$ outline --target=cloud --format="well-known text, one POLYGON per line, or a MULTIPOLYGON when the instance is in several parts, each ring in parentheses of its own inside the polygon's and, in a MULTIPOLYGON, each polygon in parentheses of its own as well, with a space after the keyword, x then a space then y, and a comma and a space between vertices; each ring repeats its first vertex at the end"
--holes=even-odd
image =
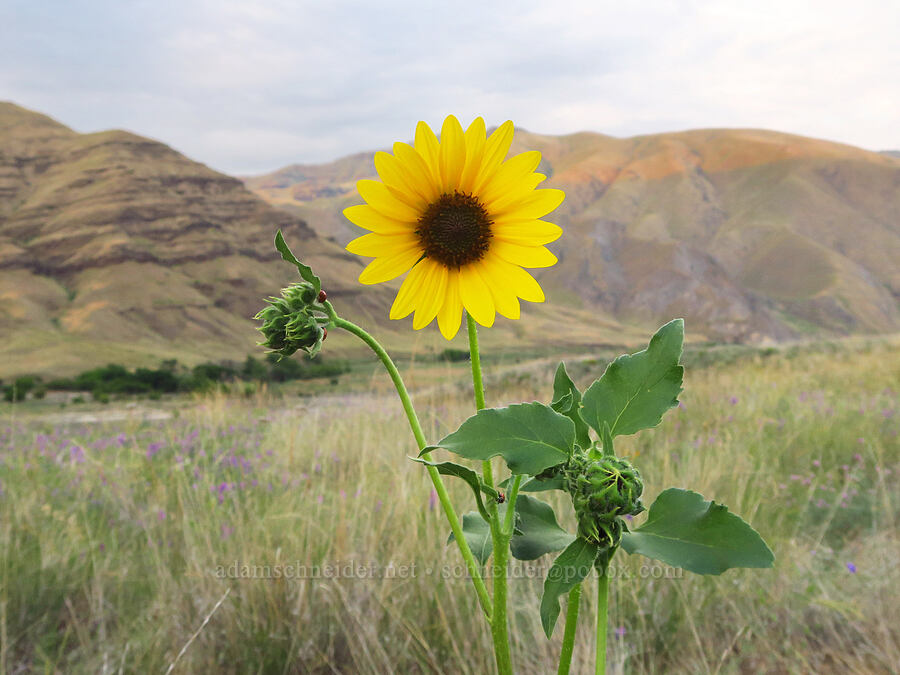
POLYGON ((436 125, 451 111, 465 121, 480 114, 492 125, 512 118, 519 126, 542 133, 566 133, 588 129, 621 136, 696 127, 764 127, 847 142, 873 149, 900 147, 896 110, 900 108, 900 51, 894 47, 900 27, 900 5, 869 0, 847 3, 762 0, 752 4, 683 1, 611 2, 425 3, 395 0, 391 2, 205 0, 32 2, 13 0, 11 16, 0 16, 0 91, 3 97, 39 109, 82 131, 116 127, 162 139, 192 157, 231 173, 263 172, 293 162, 316 162, 409 138, 419 118, 436 125))

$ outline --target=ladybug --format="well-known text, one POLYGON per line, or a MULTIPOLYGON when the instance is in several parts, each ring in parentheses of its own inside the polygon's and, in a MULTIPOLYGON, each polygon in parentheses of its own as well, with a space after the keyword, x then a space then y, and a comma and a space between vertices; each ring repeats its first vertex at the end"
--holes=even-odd
POLYGON ((501 504, 505 502, 506 500, 505 494, 501 491, 499 491, 498 494, 497 498, 497 502, 501 504))

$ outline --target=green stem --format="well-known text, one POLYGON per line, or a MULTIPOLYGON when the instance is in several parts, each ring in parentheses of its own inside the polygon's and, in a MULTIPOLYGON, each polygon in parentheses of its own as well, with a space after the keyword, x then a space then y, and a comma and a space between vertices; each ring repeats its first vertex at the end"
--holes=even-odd
POLYGON ((609 577, 607 574, 607 566, 604 567, 598 579, 597 610, 596 643, 595 675, 605 675, 606 669, 607 635, 608 609, 608 595, 609 577))
POLYGON ((508 587, 507 570, 509 559, 509 540, 501 533, 498 522, 492 529, 493 554, 492 561, 493 589, 493 611, 491 624, 498 675, 513 675, 509 641, 507 614, 507 601, 508 587))
MULTIPOLYGON (((491 571, 493 586, 493 608, 491 626, 496 662, 499 675, 511 675, 513 671, 510 652, 507 613, 507 601, 508 587, 507 570, 509 558, 509 542, 511 534, 501 523, 497 504, 492 500, 488 503, 493 548, 491 571)), ((476 409, 481 411, 485 406, 485 399, 476 324, 473 318, 467 312, 467 325, 476 409)), ((494 488, 492 466, 490 460, 485 460, 482 465, 484 482, 494 488)), ((514 510, 514 504, 510 503, 507 507, 507 515, 514 510)), ((514 486, 517 493, 518 488, 514 486)))
POLYGON ((568 675, 571 666, 579 609, 582 585, 577 583, 568 594, 567 612, 561 653, 558 670, 558 675, 568 675))
MULTIPOLYGON (((426 466, 439 500, 449 522, 456 542, 462 554, 482 608, 490 621, 493 613, 491 599, 482 576, 481 567, 475 558, 464 536, 461 524, 453 506, 441 477, 436 468, 432 466, 426 466)), ((428 445, 409 395, 398 369, 382 346, 378 343, 376 339, 359 326, 338 317, 330 303, 326 301, 325 306, 334 325, 344 329, 362 339, 377 355, 390 375, 399 396, 414 436, 420 450, 428 445)), ((429 452, 421 456, 428 461, 433 461, 429 452)))
POLYGON ((511 538, 513 534, 515 507, 519 490, 523 476, 520 473, 513 478, 513 482, 507 498, 507 506, 503 528, 504 533, 507 538, 511 538))
POLYGON ((481 411, 485 406, 485 398, 480 359, 479 347, 477 333, 477 327, 473 318, 467 313, 468 338, 469 342, 473 380, 475 396, 476 409, 481 411))

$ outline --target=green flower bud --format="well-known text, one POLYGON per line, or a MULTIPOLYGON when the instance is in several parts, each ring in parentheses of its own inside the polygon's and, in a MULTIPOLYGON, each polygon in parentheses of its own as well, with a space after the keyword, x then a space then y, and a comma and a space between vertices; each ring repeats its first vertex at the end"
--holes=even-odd
POLYGON ((620 516, 639 514, 644 510, 640 500, 643 489, 643 485, 639 472, 626 460, 613 456, 602 456, 594 459, 586 452, 573 457, 564 470, 564 484, 571 497, 578 522, 579 535, 603 547, 614 547, 619 544, 624 528, 620 516))
POLYGON ((566 465, 567 464, 564 463, 547 468, 535 475, 534 478, 541 481, 548 481, 555 478, 564 472, 566 465))
POLYGON ((328 318, 314 314, 313 304, 317 299, 317 292, 311 283, 299 282, 281 290, 281 298, 269 297, 268 305, 253 318, 264 321, 260 329, 265 339, 259 344, 284 357, 289 356, 301 349, 313 356, 318 352, 326 333, 322 325, 328 318))

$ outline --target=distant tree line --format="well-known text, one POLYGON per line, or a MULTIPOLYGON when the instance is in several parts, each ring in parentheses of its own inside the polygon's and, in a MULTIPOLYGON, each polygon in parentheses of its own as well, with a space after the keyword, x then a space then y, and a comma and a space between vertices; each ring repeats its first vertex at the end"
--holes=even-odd
POLYGON ((108 401, 112 395, 149 395, 153 397, 168 393, 206 391, 230 382, 279 382, 326 377, 334 378, 350 369, 347 361, 318 359, 314 361, 297 359, 279 359, 277 355, 269 354, 263 360, 248 356, 242 364, 229 361, 202 363, 192 367, 184 366, 173 359, 164 361, 158 369, 138 368, 132 371, 121 365, 111 364, 85 371, 72 378, 57 378, 45 382, 40 376, 24 376, 2 387, 3 397, 8 402, 24 400, 30 393, 33 398, 43 398, 48 390, 90 392, 95 400, 108 401))

